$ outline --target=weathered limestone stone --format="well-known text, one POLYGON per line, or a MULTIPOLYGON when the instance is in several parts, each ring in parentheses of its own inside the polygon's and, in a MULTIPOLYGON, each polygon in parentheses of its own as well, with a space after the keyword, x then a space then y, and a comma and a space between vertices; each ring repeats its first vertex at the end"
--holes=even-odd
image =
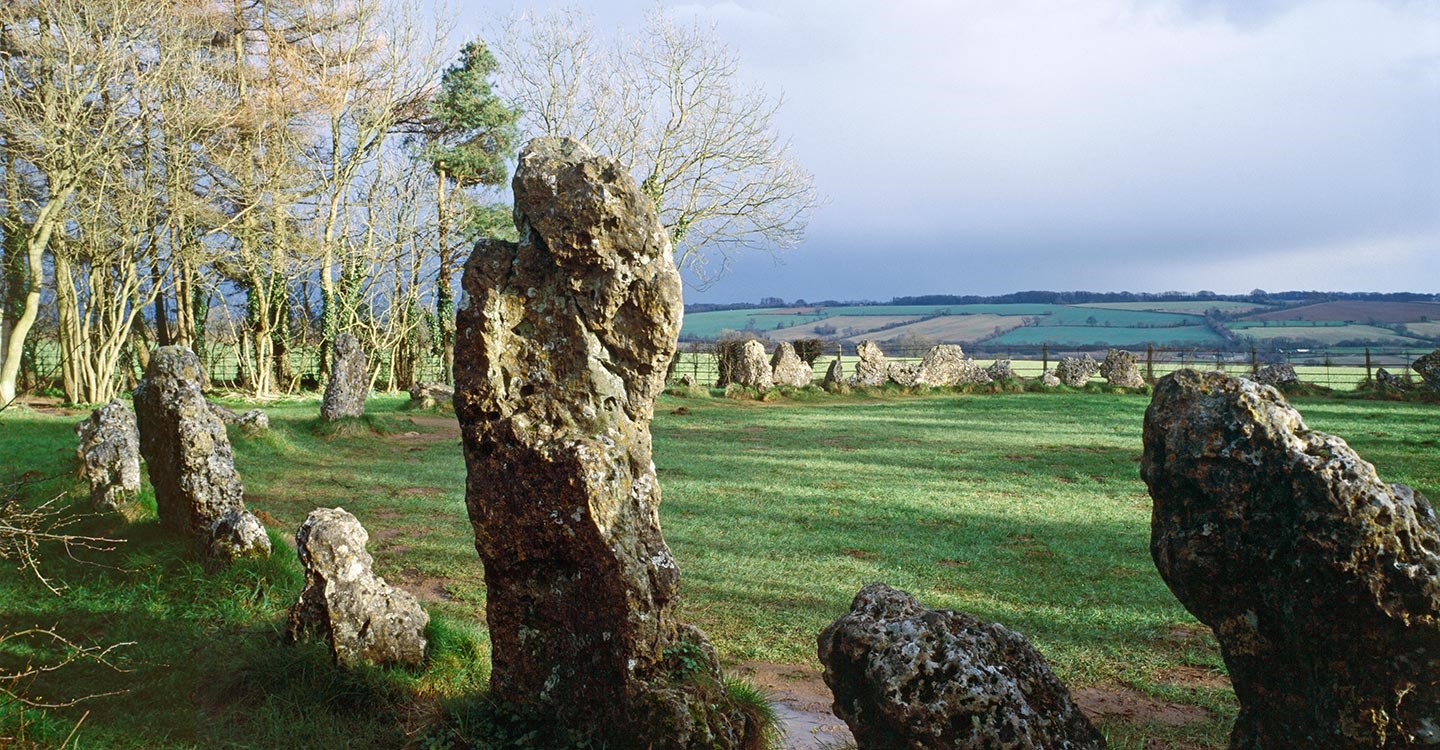
POLYGON ((890 371, 888 361, 878 345, 867 340, 861 342, 857 347, 858 360, 855 367, 855 372, 849 384, 857 386, 882 386, 889 379, 890 371))
POLYGON ((822 386, 827 392, 836 393, 841 393, 847 391, 849 387, 845 379, 843 371, 843 363, 840 357, 833 359, 827 368, 826 373, 822 382, 822 386))
POLYGON ((890 361, 887 365, 887 380, 904 387, 914 387, 921 384, 921 371, 919 363, 909 363, 890 361))
POLYGON ((254 556, 268 556, 271 544, 261 524, 245 510, 242 483, 234 467, 232 450, 222 421, 215 415, 200 390, 202 371, 198 357, 186 347, 172 346, 156 349, 134 396, 141 448, 156 495, 157 511, 163 525, 186 534, 211 556, 222 560, 254 556))
POLYGON ((1436 349, 1412 362, 1411 368, 1421 379, 1429 390, 1440 391, 1440 349, 1436 349))
POLYGON ((756 389, 762 392, 767 391, 775 385, 772 369, 763 344, 753 339, 722 349, 721 355, 724 361, 719 363, 720 377, 717 382, 717 387, 727 387, 734 384, 756 389))
POLYGON ((220 404, 209 402, 209 408, 214 415, 226 424, 235 424, 245 428, 257 431, 269 430, 269 416, 261 409, 252 409, 243 413, 239 413, 220 404))
POLYGON ((993 381, 1005 380, 1014 377, 1009 359, 998 359, 985 369, 986 375, 993 381))
POLYGON ((356 337, 347 332, 342 332, 336 338, 332 348, 331 371, 322 402, 321 415, 325 420, 337 420, 342 418, 363 416, 365 403, 369 388, 369 375, 367 358, 356 337))
POLYGON ((651 454, 650 420, 677 342, 682 312, 680 278, 654 207, 623 166, 569 139, 536 139, 523 149, 513 184, 519 244, 482 239, 466 265, 457 333, 456 404, 467 462, 467 503, 487 584, 487 616, 493 647, 492 695, 537 711, 563 730, 591 733, 596 745, 622 749, 735 748, 743 739, 744 721, 718 692, 719 668, 703 635, 679 622, 674 610, 680 573, 661 535, 657 513, 661 495, 651 454))
POLYGON ((79 440, 77 455, 82 463, 83 475, 89 480, 91 501, 95 507, 107 510, 117 509, 137 494, 140 488, 140 467, 139 438, 135 416, 128 405, 117 398, 91 413, 89 418, 76 424, 75 429, 79 440))
POLYGON ((1063 357, 1055 368, 1055 376, 1066 386, 1077 388, 1082 387, 1087 384, 1092 377, 1099 372, 1100 366, 1087 353, 1079 357, 1063 357))
POLYGON ((424 662, 426 643, 424 633, 430 617, 410 593, 394 588, 372 571, 373 558, 367 551, 368 534, 355 516, 341 508, 318 508, 310 512, 295 536, 298 555, 305 574, 305 586, 289 615, 286 638, 292 642, 311 632, 326 639, 336 663, 351 667, 365 663, 419 665, 424 662))
POLYGON ((770 361, 774 385, 782 385, 796 387, 803 387, 811 384, 813 377, 812 368, 797 355, 792 345, 788 342, 782 342, 777 347, 770 361))
POLYGON ((1293 367, 1287 363, 1271 364, 1261 369, 1256 373, 1255 380, 1262 384, 1276 386, 1292 383, 1298 383, 1299 379, 1293 367))
POLYGON ((1375 386, 1379 391, 1386 392, 1403 392, 1409 390, 1411 386, 1410 381, 1395 375, 1383 367, 1377 369, 1375 376, 1375 386))
POLYGON ((1128 387, 1142 387, 1145 382, 1139 371, 1136 355, 1130 351, 1113 349, 1108 350, 1107 355, 1099 367, 1099 372, 1110 385, 1128 387))
POLYGON ((1038 378, 1041 384, 1048 387, 1055 387, 1061 385, 1061 380, 1052 369, 1046 368, 1038 378))
POLYGON ((692 373, 686 373, 680 376, 679 383, 680 385, 686 388, 692 388, 696 387, 697 383, 696 379, 692 373))
POLYGON ((918 380, 920 384, 934 386, 952 386, 973 383, 983 383, 991 380, 986 371, 975 364, 973 360, 965 356, 962 347, 952 344, 941 344, 933 347, 927 352, 919 365, 918 380))
POLYGON ((859 750, 955 750, 970 749, 1079 750, 1106 747, 1104 739, 1083 716, 1039 652, 1022 635, 958 611, 927 609, 909 593, 875 582, 859 590, 848 613, 825 628, 819 636, 819 657, 824 669, 824 678, 834 695, 834 712, 850 726, 859 750))
POLYGON ((449 404, 453 401, 454 391, 453 386, 442 383, 417 383, 411 387, 409 391, 412 405, 422 409, 432 409, 441 404, 449 404))
POLYGON ((1231 738, 1231 748, 1405 748, 1440 745, 1440 547, 1440 526, 1429 501, 1406 486, 1387 483, 1340 438, 1311 430, 1275 388, 1221 373, 1182 370, 1161 379, 1145 416, 1142 474, 1153 499, 1151 554, 1162 577, 1185 607, 1215 632, 1241 707, 1231 738))

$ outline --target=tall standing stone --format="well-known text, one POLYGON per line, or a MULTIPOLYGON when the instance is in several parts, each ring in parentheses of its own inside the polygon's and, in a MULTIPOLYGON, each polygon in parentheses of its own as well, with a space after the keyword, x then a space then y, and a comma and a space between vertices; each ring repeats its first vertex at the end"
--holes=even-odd
POLYGON ((244 508, 242 483, 234 467, 232 450, 223 422, 213 413, 201 391, 202 369, 197 356, 185 347, 169 346, 156 349, 133 396, 140 435, 140 445, 155 492, 160 523, 192 538, 206 555, 225 560, 239 557, 268 556, 272 547, 262 525, 244 508))
POLYGON ((536 139, 523 149, 513 184, 519 244, 484 239, 466 264, 458 323, 455 403, 467 461, 467 503, 487 582, 487 616, 493 647, 492 694, 552 717, 556 726, 615 748, 732 748, 742 740, 743 722, 716 688, 720 667, 700 631, 680 623, 674 612, 680 574, 658 526, 660 490, 652 460, 649 422, 676 344, 682 312, 681 282, 651 199, 641 193, 623 166, 569 139, 536 139))
POLYGON ((762 343, 752 339, 744 342, 731 350, 733 359, 729 367, 730 383, 757 389, 762 392, 767 391, 774 387, 775 383, 771 366, 762 343))
POLYGON ((1069 356, 1062 358, 1055 368, 1054 374, 1064 385, 1075 388, 1084 387, 1092 377, 1099 372, 1100 366, 1087 353, 1079 357, 1069 356))
POLYGON ((1417 359, 1412 363, 1411 368, 1421 379, 1427 388, 1432 391, 1440 391, 1440 349, 1437 349, 1417 359))
POLYGON ((1145 417, 1142 474, 1153 499, 1151 553, 1160 574, 1183 605, 1216 633, 1241 709, 1231 736, 1231 748, 1279 750, 1309 748, 1412 748, 1440 744, 1440 523, 1426 498, 1404 485, 1388 484, 1340 438, 1308 429, 1301 417, 1275 388, 1221 373, 1182 370, 1161 379, 1145 417))
POLYGON ((863 386, 883 386, 889 378, 890 370, 888 361, 880 347, 872 342, 867 340, 861 342, 857 347, 858 360, 855 367, 855 373, 852 378, 852 385, 863 386))
POLYGON ((934 386, 952 386, 975 383, 982 383, 991 381, 990 376, 971 359, 966 357, 961 346, 953 344, 939 344, 927 351, 919 365, 917 380, 919 384, 934 386))
POLYGON ((128 405, 117 398, 98 409, 75 427, 79 441, 77 453, 90 486, 91 501, 95 507, 108 510, 117 509, 140 490, 140 467, 139 438, 135 416, 128 405))
POLYGON ((822 381, 822 387, 827 391, 833 393, 839 393, 849 390, 843 374, 843 361, 839 356, 832 360, 827 368, 826 373, 822 381))
POLYGON ((775 384, 796 387, 805 387, 811 384, 813 377, 813 371, 811 366, 799 357, 791 343, 782 341, 777 347, 771 359, 772 380, 775 384))
POLYGON ((347 332, 342 332, 336 338, 332 348, 331 372, 322 403, 321 414, 324 419, 337 420, 342 418, 363 416, 365 403, 369 388, 369 375, 367 358, 356 337, 347 332))

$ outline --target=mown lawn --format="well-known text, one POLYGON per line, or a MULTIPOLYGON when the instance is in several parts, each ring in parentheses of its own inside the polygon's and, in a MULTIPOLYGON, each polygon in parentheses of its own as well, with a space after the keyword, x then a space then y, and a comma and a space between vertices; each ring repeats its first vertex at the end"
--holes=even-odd
MULTIPOLYGON (((664 489, 663 524, 684 575, 683 616, 705 628, 727 662, 813 663, 816 632, 845 609, 857 588, 877 579, 910 590, 931 606, 962 609, 1028 634, 1072 688, 1094 688, 1144 707, 1194 706, 1185 722, 1161 726, 1113 716, 1102 723, 1113 747, 1141 748, 1146 737, 1168 740, 1157 747, 1222 747, 1235 708, 1213 641, 1170 596, 1148 558, 1149 500, 1137 475, 1145 396, 1101 393, 1041 393, 911 396, 889 394, 767 403, 665 396, 656 411, 656 462, 664 489)), ((406 411, 397 397, 373 398, 368 421, 337 432, 316 429, 314 399, 270 405, 273 430, 259 437, 232 433, 250 504, 270 526, 278 549, 272 560, 210 571, 161 534, 149 510, 89 520, 85 530, 127 538, 116 552, 96 558, 108 567, 78 565, 51 548, 48 566, 70 589, 52 596, 24 571, 0 570, 0 631, 46 624, 85 644, 137 643, 114 652, 118 672, 95 665, 74 665, 27 687, 53 701, 123 688, 130 692, 55 710, 18 713, 13 705, 0 707, 0 736, 58 746, 81 718, 78 747, 394 747, 423 738, 423 726, 443 702, 479 692, 488 674, 481 573, 463 508, 463 467, 454 423, 444 415, 406 411), (283 614, 300 590, 299 568, 284 541, 316 505, 342 505, 366 523, 378 572, 421 595, 435 619, 432 665, 425 670, 336 670, 318 645, 281 646, 283 614)), ((1439 430, 1432 406, 1309 398, 1298 402, 1312 427, 1344 435, 1386 477, 1440 496, 1439 430)), ((0 483, 29 472, 35 499, 74 487, 72 423, 79 418, 24 411, 4 414, 0 437, 0 483)), ((12 668, 30 653, 0 646, 0 665, 12 668)))

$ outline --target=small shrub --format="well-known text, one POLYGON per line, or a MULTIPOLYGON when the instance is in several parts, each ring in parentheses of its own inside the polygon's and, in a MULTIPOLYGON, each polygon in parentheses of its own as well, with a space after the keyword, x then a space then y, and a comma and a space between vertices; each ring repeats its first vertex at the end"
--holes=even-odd
POLYGON ((798 357, 813 367, 816 360, 823 355, 824 341, 819 338, 802 338, 791 342, 798 357))
POLYGON ((769 750, 779 747, 784 731, 783 723, 775 710, 770 697, 766 691, 741 677, 726 675, 724 679, 725 692, 732 706, 743 715, 746 723, 744 750, 769 750))

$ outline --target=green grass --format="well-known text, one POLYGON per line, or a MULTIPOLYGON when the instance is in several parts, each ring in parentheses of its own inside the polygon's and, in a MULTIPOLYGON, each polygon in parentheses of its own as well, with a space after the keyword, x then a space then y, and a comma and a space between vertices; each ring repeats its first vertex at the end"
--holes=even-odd
POLYGON ((1064 326, 1041 325, 1016 328, 986 342, 988 346, 1023 345, 1030 346, 1042 344, 1063 347, 1085 347, 1103 345, 1130 347, 1143 347, 1148 344, 1168 346, 1219 346, 1225 341, 1206 326, 1156 327, 1135 328, 1080 325, 1064 326))
POLYGON ((1200 315, 1213 309, 1228 313, 1247 313, 1267 310, 1268 306, 1254 303, 1230 301, 1196 301, 1178 301, 1087 303, 1074 305, 1081 308, 1097 308, 1123 310, 1146 310, 1162 312, 1190 313, 1200 315))
POLYGON ((1362 341, 1391 346, 1424 345, 1419 340, 1397 334, 1389 329, 1371 325, 1335 323, 1330 321, 1318 322, 1297 322, 1283 321, 1284 325, 1253 326, 1254 320, 1251 325, 1241 328, 1237 331, 1241 336, 1261 342, 1277 339, 1287 339, 1308 341, 1320 346, 1332 346, 1344 341, 1362 341))
MULTIPOLYGON (((654 426, 656 463, 664 490, 662 524, 683 572, 682 616, 706 629, 725 661, 813 662, 816 632, 844 611, 858 587, 879 579, 911 591, 930 606, 963 609, 1029 635, 1070 686, 1123 686, 1160 700, 1206 707, 1213 717, 1185 727, 1144 727, 1115 718, 1103 724, 1113 747, 1138 749, 1147 736, 1222 748, 1236 706, 1225 687, 1176 683, 1166 676, 1178 669, 1220 670, 1214 641, 1184 612, 1156 575, 1148 554, 1149 500, 1137 475, 1144 396, 1095 393, 900 396, 890 391, 767 403, 722 399, 700 389, 689 398, 662 397, 654 426)), ((55 747, 89 709, 79 734, 84 747, 393 747, 440 706, 478 693, 488 677, 488 647, 483 625, 484 585, 463 503, 464 470, 455 429, 443 415, 403 411, 401 398, 375 398, 366 423, 384 429, 318 430, 314 399, 269 405, 272 432, 255 437, 231 432, 249 503, 271 525, 277 552, 271 559, 213 572, 191 558, 142 512, 134 524, 114 516, 94 522, 96 529, 128 539, 105 568, 73 564, 52 550, 51 567, 71 588, 62 596, 49 595, 24 573, 0 568, 0 627, 52 624, 87 645, 137 641, 119 652, 123 674, 92 667, 70 668, 33 687, 54 699, 126 687, 129 695, 95 699, 73 709, 26 713, 26 736, 55 747), (431 664, 424 670, 337 670, 319 645, 281 646, 280 623, 299 590, 300 575, 285 537, 317 506, 344 505, 367 526, 378 573, 422 593, 433 616, 431 664)), ((1310 426, 1344 435, 1385 477, 1440 496, 1440 429, 1427 405, 1308 398, 1298 403, 1310 426)), ((29 470, 49 479, 36 496, 73 486, 73 423, 79 416, 5 413, 0 455, 16 457, 4 472, 29 470)), ((13 736, 19 722, 14 708, 0 706, 0 737, 13 736)))

